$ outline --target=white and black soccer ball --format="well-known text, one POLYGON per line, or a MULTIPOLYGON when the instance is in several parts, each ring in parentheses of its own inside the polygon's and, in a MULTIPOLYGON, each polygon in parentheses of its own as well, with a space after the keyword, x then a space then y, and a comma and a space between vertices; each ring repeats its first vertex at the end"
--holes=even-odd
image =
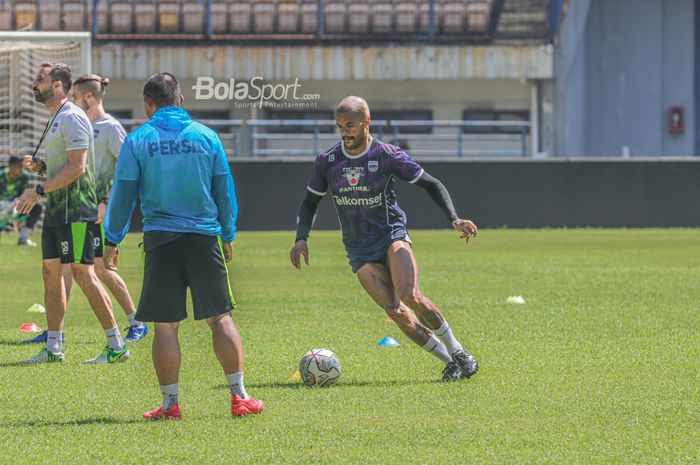
POLYGON ((337 382, 340 376, 341 369, 340 362, 336 355, 331 351, 327 349, 312 349, 304 354, 300 362, 299 369, 303 382, 308 386, 329 386, 337 382))

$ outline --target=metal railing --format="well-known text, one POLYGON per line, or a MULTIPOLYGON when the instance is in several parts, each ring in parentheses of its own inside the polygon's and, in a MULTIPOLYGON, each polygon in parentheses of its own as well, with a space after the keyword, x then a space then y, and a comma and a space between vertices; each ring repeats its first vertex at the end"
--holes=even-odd
MULTIPOLYGON (((372 133, 380 140, 402 146, 415 156, 429 157, 506 156, 513 157, 528 157, 528 144, 530 121, 476 121, 454 120, 372 120, 372 133), (489 128, 507 132, 474 133, 478 128, 489 128), (405 129, 405 128, 429 128, 430 132, 414 133, 405 129)), ((221 138, 229 158, 251 158, 302 156, 312 157, 339 140, 335 120, 251 119, 204 119, 199 121, 215 130, 221 138), (289 133, 290 127, 307 132, 289 133)), ((147 121, 143 119, 122 119, 122 123, 129 133, 147 121)))
MULTIPOLYGON (((528 140, 530 121, 476 121, 454 120, 372 120, 372 129, 377 138, 392 143, 405 146, 409 143, 420 143, 415 147, 411 147, 410 152, 417 156, 461 157, 479 155, 509 156, 524 157, 528 156, 528 140), (494 134, 483 134, 464 132, 468 128, 498 128, 517 132, 494 134), (400 129, 408 127, 423 127, 440 130, 427 133, 411 133, 400 129), (476 140, 490 147, 468 148, 469 143, 476 140), (503 146, 500 149, 494 146, 499 143, 503 146)), ((251 156, 255 157, 292 155, 303 156, 320 153, 323 143, 338 141, 338 135, 333 133, 336 125, 335 120, 248 120, 244 123, 251 128, 251 156), (264 128, 276 128, 280 129, 287 127, 312 127, 312 134, 292 134, 282 131, 260 131, 264 128), (279 147, 269 143, 276 141, 302 141, 311 142, 312 147, 307 146, 297 148, 279 147), (322 132, 322 128, 331 127, 332 131, 322 132)))

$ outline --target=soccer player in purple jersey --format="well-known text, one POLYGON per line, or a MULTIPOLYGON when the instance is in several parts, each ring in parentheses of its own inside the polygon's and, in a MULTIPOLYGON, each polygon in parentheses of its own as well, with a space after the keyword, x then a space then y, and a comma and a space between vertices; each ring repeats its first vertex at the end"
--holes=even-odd
POLYGON ((393 188, 393 180, 397 178, 424 188, 449 218, 453 226, 467 242, 477 234, 477 226, 471 221, 458 218, 449 194, 441 182, 431 176, 399 147, 381 142, 371 137, 369 127, 371 119, 368 105, 364 99, 349 95, 336 108, 336 122, 342 141, 319 155, 315 161, 309 177, 306 195, 299 208, 295 245, 290 252, 291 263, 297 268, 301 268, 301 256, 309 265, 307 240, 320 199, 330 191, 341 224, 343 240, 351 267, 365 290, 411 340, 446 364, 442 378, 444 382, 472 376, 478 369, 477 361, 456 339, 438 307, 420 291, 418 283, 418 270, 406 227, 406 214, 399 208, 393 188))

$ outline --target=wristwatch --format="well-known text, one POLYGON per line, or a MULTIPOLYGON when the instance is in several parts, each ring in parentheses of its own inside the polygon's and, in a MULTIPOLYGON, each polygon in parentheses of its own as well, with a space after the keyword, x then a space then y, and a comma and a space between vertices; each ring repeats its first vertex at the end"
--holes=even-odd
POLYGON ((40 184, 36 186, 35 191, 42 197, 46 195, 44 189, 43 185, 40 184))

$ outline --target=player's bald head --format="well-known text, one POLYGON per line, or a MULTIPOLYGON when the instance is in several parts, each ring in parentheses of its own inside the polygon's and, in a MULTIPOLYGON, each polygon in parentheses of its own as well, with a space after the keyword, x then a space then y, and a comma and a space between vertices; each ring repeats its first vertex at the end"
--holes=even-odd
POLYGON ((357 116, 363 119, 366 117, 370 118, 370 111, 367 102, 362 98, 358 96, 348 96, 340 102, 336 109, 336 115, 357 116))

